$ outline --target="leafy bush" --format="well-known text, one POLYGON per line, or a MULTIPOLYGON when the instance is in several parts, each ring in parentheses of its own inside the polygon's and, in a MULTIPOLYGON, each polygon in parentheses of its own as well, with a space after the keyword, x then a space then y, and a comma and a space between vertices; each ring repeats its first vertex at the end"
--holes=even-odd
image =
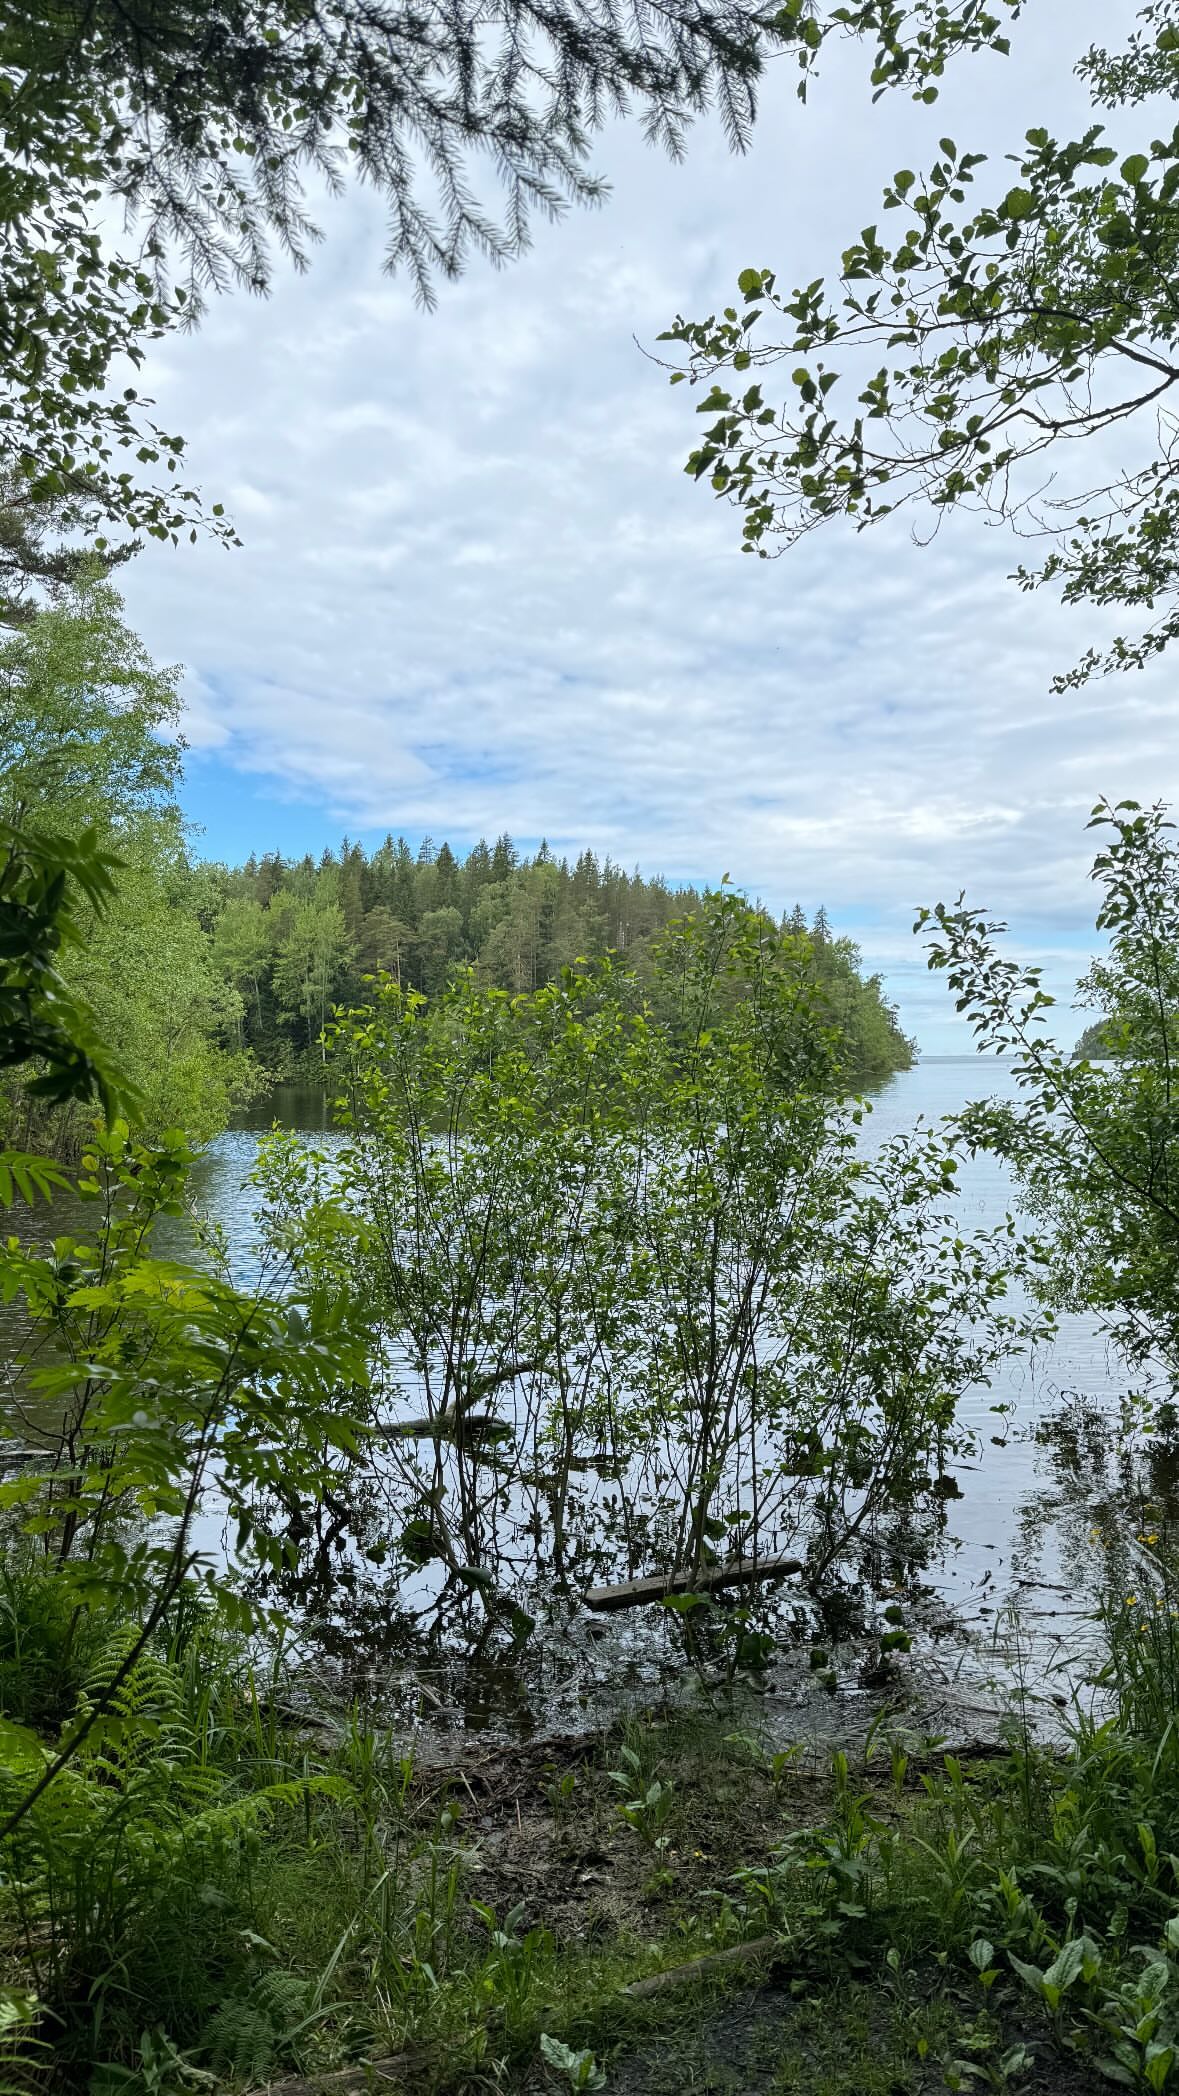
MULTIPOLYGON (((567 973, 560 984, 515 1000, 465 977, 430 1004, 385 978, 370 1007, 341 1019, 334 1039, 351 1142, 327 1164, 279 1138, 261 1169, 273 1247, 294 1259, 307 1287, 357 1286, 377 1337, 373 1401, 379 1436, 339 1465, 333 1545, 358 1540, 372 1561, 415 1572, 415 1596, 525 1638, 543 1590, 649 1569, 694 1575, 723 1558, 756 1563, 794 1544, 817 1588, 885 1510, 926 1506, 956 1446, 956 1397, 1027 1336, 1003 1300, 1021 1251, 1010 1230, 965 1237, 954 1212, 955 1154, 924 1130, 865 1159, 858 1143, 863 1111, 842 1102, 834 1036, 803 943, 723 891, 667 932, 644 979, 611 962, 567 973)), ((333 1550, 319 1533, 305 1538, 329 1593, 337 1572, 333 1550)), ((743 1664, 760 1660, 756 1631, 742 1645, 743 1664)))

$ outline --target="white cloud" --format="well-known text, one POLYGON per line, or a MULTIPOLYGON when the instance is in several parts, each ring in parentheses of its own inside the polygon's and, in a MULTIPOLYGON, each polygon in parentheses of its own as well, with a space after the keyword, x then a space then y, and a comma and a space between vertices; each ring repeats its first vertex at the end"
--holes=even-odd
POLYGON ((370 197, 328 207, 330 238, 306 279, 284 276, 269 303, 224 302, 194 338, 170 342, 148 375, 165 419, 189 434, 191 469, 238 521, 244 551, 150 549, 125 577, 131 613, 158 654, 190 664, 191 739, 227 779, 236 772, 350 828, 426 830, 460 845, 482 832, 595 849, 683 879, 733 877, 776 904, 825 902, 883 969, 908 1023, 934 1047, 958 1038, 907 934, 914 905, 969 889, 1046 946, 1056 981, 1076 974, 1091 913, 1084 820, 1100 791, 1165 796, 1179 788, 1179 724, 1167 669, 1058 700, 1049 679, 1094 636, 1085 619, 1004 580, 1020 549, 975 519, 952 519, 931 546, 917 550, 901 518, 868 535, 821 534, 769 565, 738 554, 736 519, 681 472, 693 434, 690 402, 639 352, 675 314, 722 306, 742 265, 769 261, 791 279, 816 274, 876 211, 881 180, 902 163, 929 160, 941 132, 1008 147, 1038 118, 1084 113, 1059 60, 1105 26, 1098 0, 1043 0, 1009 61, 965 62, 932 112, 895 99, 868 106, 861 56, 840 54, 803 111, 783 70, 750 156, 734 161, 706 126, 679 169, 646 152, 633 129, 612 131, 600 145, 617 192, 605 209, 538 232, 534 253, 506 273, 474 268, 429 317, 380 272, 383 229, 370 197))

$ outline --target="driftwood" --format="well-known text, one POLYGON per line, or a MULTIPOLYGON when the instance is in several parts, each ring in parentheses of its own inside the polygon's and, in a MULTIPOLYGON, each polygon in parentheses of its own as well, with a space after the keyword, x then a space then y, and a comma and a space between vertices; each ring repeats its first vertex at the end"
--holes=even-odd
POLYGON ((449 1410, 435 1416, 383 1422, 378 1430, 386 1440, 417 1439, 455 1440, 461 1432, 466 1439, 486 1438, 511 1439, 511 1429, 506 1422, 491 1414, 481 1413, 458 1414, 449 1410))
POLYGON ((677 1966, 658 1971, 628 1985, 622 1991, 624 1998, 643 1999, 668 1989, 692 1982, 701 1977, 769 1955, 781 1948, 780 1939, 770 1934, 714 1953, 703 1955, 677 1966))
POLYGON ((670 1595, 713 1590, 754 1580, 763 1580, 795 1574, 803 1569, 803 1562, 795 1557, 780 1556, 752 1561, 736 1561, 702 1567, 697 1571, 657 1575, 589 1589, 585 1597, 586 1607, 596 1611, 612 1611, 657 1602, 670 1595))

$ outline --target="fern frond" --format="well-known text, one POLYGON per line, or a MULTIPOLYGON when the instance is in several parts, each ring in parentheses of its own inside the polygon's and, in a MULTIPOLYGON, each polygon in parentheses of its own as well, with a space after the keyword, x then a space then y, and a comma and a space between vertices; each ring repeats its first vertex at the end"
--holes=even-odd
POLYGON ((306 2017, 310 1990, 309 1982, 289 1972, 275 1970, 262 1974, 245 1997, 231 1997, 211 2019, 204 2038, 214 2068, 249 2082, 265 2082, 292 2034, 306 2017))

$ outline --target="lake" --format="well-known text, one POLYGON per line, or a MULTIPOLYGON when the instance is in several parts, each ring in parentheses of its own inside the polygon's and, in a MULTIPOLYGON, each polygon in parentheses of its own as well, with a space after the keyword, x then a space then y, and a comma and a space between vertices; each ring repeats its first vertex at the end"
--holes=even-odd
MULTIPOLYGON (((1050 1715, 1053 1694, 1084 1669, 1083 1656, 1091 1647, 1094 1585, 1103 1559, 1092 1532, 1111 1518, 1123 1518, 1140 1482, 1113 1432, 1129 1380, 1091 1318, 1072 1315, 1038 1357, 1010 1365, 991 1390, 967 1393, 960 1416, 978 1437, 978 1456, 956 1470, 962 1497, 947 1502, 941 1545, 920 1578, 915 1617, 922 1628, 905 1687, 907 1718, 918 1732, 987 1736, 1014 1679, 1023 1679, 1050 1715)), ((554 1729, 598 1723, 624 1703, 657 1695, 682 1666, 670 1641, 652 1635, 646 1611, 642 1620, 578 1621, 542 1634, 524 1671, 494 1661, 396 1654, 394 1638, 349 1655, 349 1679, 362 1679, 412 1723, 554 1729)), ((279 1120, 327 1150, 340 1141, 319 1093, 282 1088, 207 1147, 195 1171, 193 1191, 198 1205, 223 1231, 236 1279, 248 1286, 256 1267, 252 1193, 247 1184, 262 1132, 279 1120)), ((926 1060, 889 1081, 874 1097, 862 1140, 868 1149, 922 1121, 933 1124, 975 1098, 1015 1095, 1013 1069, 1000 1061, 971 1057, 926 1060)), ((787 1651, 771 1671, 761 1707, 782 1738, 809 1727, 824 1738, 862 1728, 865 1711, 880 1701, 858 1680, 862 1649, 827 1628, 841 1686, 825 1699, 798 1653, 787 1651)), ((1014 1204, 1007 1174, 994 1160, 979 1157, 963 1164, 959 1196, 963 1229, 997 1224, 1014 1204)), ((1156 1471, 1149 1489, 1169 1495, 1173 1482, 1156 1471)), ((73 1219, 63 1208, 54 1227, 68 1229, 73 1219)))
MULTIPOLYGON (((979 1436, 979 1453, 956 1471, 964 1496, 948 1505, 943 1555, 927 1575, 932 1592, 953 1611, 942 1641, 948 1724, 954 1729, 974 1706, 983 1728, 995 1705, 992 1681, 1006 1689, 1021 1677, 1039 1697, 1073 1691, 1095 1654, 1092 1609, 1105 1562, 1097 1531, 1135 1520, 1139 1491, 1171 1501, 1176 1485, 1163 1454, 1144 1479, 1119 1434, 1122 1399, 1135 1381, 1126 1365, 1107 1345, 1096 1317, 1063 1315, 1055 1340, 1030 1359, 1010 1363, 990 1391, 966 1393, 958 1415, 979 1436), (1011 1407, 1005 1418, 990 1411, 996 1403, 1011 1407)), ((869 1141, 879 1142, 922 1121, 934 1122, 976 1099, 1017 1097, 1013 1064, 975 1056, 927 1059, 893 1078, 874 1098, 869 1141)), ((965 1228, 990 1227, 1018 1208, 1010 1175, 993 1157, 966 1159, 959 1176, 962 1224, 965 1228)), ((937 1696, 932 1693, 930 1716, 937 1722, 937 1696)))
MULTIPOLYGON (((1015 1668, 1040 1696, 1062 1691, 1053 1671, 1060 1660, 1075 1675, 1078 1654, 1090 1650, 1094 1584, 1103 1561, 1092 1531, 1109 1518, 1124 1518, 1138 1478, 1119 1456, 1115 1425, 1129 1378, 1090 1316, 1065 1316, 1055 1341, 1032 1359, 1010 1364, 991 1390, 967 1393, 960 1414, 979 1439, 978 1457, 957 1469, 962 1498, 948 1502, 940 1556, 924 1574, 921 1723, 931 1730, 989 1729, 996 1705, 993 1682, 1009 1688, 1015 1668)), ((243 1281, 252 1268, 250 1206, 241 1189, 254 1161, 259 1132, 277 1118, 329 1146, 337 1140, 318 1094, 281 1092, 211 1146, 199 1169, 200 1201, 225 1230, 243 1281)), ((926 1059, 890 1080, 874 1097, 863 1140, 869 1149, 923 1121, 935 1123, 975 1098, 1015 1096, 1014 1067, 992 1058, 926 1059)), ((964 1229, 999 1223, 1015 1202, 1008 1174, 994 1159, 979 1157, 963 1163, 959 1199, 964 1229)), ((665 1669, 642 1653, 632 1626, 611 1626, 602 1652, 602 1626, 594 1624, 599 1676, 619 1667, 634 1687, 654 1686, 665 1669)), ((576 1634, 563 1662, 553 1646, 545 1699, 562 1705, 566 1722, 577 1715, 559 1683, 576 1684, 576 1699, 585 1693, 585 1646, 576 1634)), ((771 1689, 784 1724, 818 1707, 812 1684, 791 1668, 771 1689)), ((485 1722, 503 1696, 493 1685, 485 1709, 480 1684, 464 1681, 468 1721, 485 1722)), ((825 1729, 858 1698, 842 1671, 836 1711, 823 1717, 825 1729)), ((447 1702, 455 1695, 453 1679, 446 1677, 447 1702)))

